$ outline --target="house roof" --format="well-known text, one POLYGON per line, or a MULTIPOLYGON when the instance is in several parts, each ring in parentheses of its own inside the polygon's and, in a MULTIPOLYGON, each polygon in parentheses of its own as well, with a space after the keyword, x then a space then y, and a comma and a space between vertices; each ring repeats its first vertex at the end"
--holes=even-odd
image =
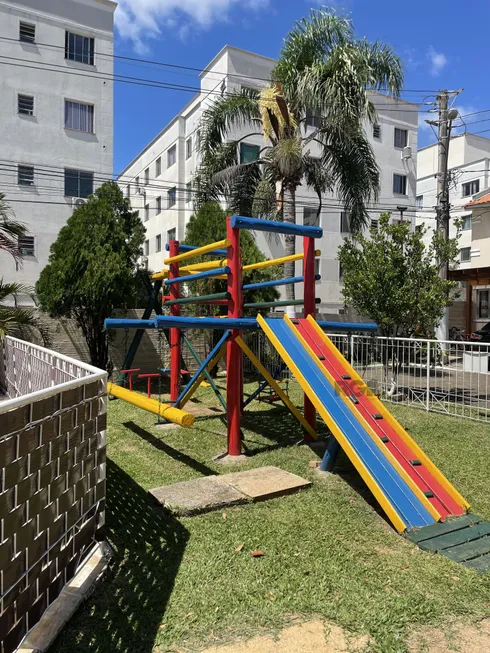
POLYGON ((487 192, 486 194, 479 198, 470 202, 465 205, 465 208, 468 208, 480 205, 484 205, 490 203, 490 192, 487 192))

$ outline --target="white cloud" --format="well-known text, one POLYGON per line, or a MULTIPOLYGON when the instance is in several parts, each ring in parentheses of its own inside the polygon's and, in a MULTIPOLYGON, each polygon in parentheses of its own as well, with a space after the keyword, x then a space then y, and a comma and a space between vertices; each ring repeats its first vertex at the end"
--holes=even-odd
POLYGON ((448 63, 447 57, 443 53, 439 53, 435 51, 433 47, 431 46, 428 52, 427 56, 429 60, 431 65, 430 70, 431 75, 436 76, 440 74, 440 73, 448 63))
POLYGON ((140 54, 148 51, 148 40, 159 38, 165 30, 175 31, 181 35, 187 33, 189 27, 207 29, 217 22, 227 22, 232 7, 237 7, 247 11, 258 11, 268 6, 269 0, 120 0, 115 16, 115 21, 118 32, 122 38, 132 41, 135 49, 140 54))

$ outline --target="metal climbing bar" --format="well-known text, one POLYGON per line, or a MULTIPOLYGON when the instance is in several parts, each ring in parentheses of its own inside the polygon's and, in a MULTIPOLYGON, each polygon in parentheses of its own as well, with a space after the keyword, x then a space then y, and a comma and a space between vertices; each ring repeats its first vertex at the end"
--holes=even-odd
MULTIPOLYGON (((206 368, 204 368, 203 373, 221 404, 225 411, 227 410, 227 406, 225 401, 218 388, 214 380, 206 368)), ((197 353, 194 349, 190 341, 184 336, 183 339, 191 354, 199 365, 201 365, 202 361, 197 353)))
POLYGON ((229 300, 231 295, 227 292, 223 292, 221 293, 217 293, 206 295, 200 296, 186 297, 173 300, 169 300, 165 301, 163 305, 181 305, 199 303, 203 303, 210 302, 218 300, 229 300))
POLYGON ((216 345, 211 351, 206 358, 201 364, 198 369, 194 375, 189 381, 185 387, 175 401, 175 405, 178 406, 192 387, 196 381, 203 373, 209 364, 215 357, 219 352, 221 348, 228 338, 230 334, 230 330, 226 330, 225 332, 216 345))
MULTIPOLYGON (((259 309, 257 308, 279 307, 303 305, 305 300, 300 299, 296 300, 286 300, 266 302, 246 303, 242 306, 245 308, 252 308, 259 309)), ((319 298, 315 298, 315 303, 319 304, 322 300, 319 298)))
POLYGON ((210 253, 211 252, 216 249, 223 248, 228 248, 230 245, 230 241, 227 239, 223 239, 223 240, 188 251, 169 258, 164 260, 164 264, 168 265, 186 260, 210 253))
POLYGON ((321 238, 323 235, 323 229, 319 227, 302 225, 281 221, 266 220, 241 216, 237 215, 233 215, 231 219, 231 227, 233 228, 267 232, 274 233, 315 238, 321 238))
MULTIPOLYGON (((186 252, 193 251, 200 247, 196 246, 186 245, 179 243, 179 253, 182 252, 182 253, 186 252)), ((206 254, 210 255, 227 256, 227 249, 217 249, 209 252, 206 254)), ((165 250, 169 252, 169 242, 165 246, 165 250)))
POLYGON ((219 268, 213 270, 202 272, 186 276, 169 279, 164 281, 164 285, 167 286, 174 284, 187 283, 196 281, 202 279, 217 277, 221 275, 226 275, 230 273, 230 268, 226 266, 227 267, 219 268))
MULTIPOLYGON (((259 262, 243 266, 242 269, 245 272, 252 270, 261 269, 278 265, 281 265, 288 262, 302 260, 304 259, 304 253, 297 253, 299 254, 290 255, 274 259, 259 262)), ((321 255, 321 250, 315 250, 315 256, 317 257, 321 255)))

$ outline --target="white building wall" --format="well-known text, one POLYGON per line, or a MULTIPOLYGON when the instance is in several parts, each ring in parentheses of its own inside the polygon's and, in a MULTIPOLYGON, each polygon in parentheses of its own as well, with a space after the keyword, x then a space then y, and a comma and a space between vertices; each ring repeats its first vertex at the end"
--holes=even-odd
POLYGON ((3 279, 33 286, 47 262, 51 245, 73 211, 73 198, 64 196, 64 168, 93 172, 95 188, 113 176, 113 84, 110 79, 100 80, 100 74, 113 74, 113 14, 116 4, 107 0, 17 0, 10 2, 0 0, 0 55, 4 58, 0 78, 0 191, 4 192, 18 221, 26 224, 35 241, 35 255, 26 257, 19 270, 8 256, 2 255, 0 261, 3 279), (64 103, 65 99, 94 105, 94 134, 64 129, 64 103), (65 30, 96 39, 94 66, 65 59, 65 30), (34 185, 29 187, 18 185, 18 164, 34 166, 34 185), (34 116, 18 114, 17 97, 19 93, 34 97, 34 116), (19 21, 35 24, 36 30, 35 44, 19 41, 19 21))
MULTIPOLYGON (((470 134, 463 134, 452 138, 450 143, 448 165, 451 180, 450 185, 449 201, 451 206, 450 237, 456 237, 457 230, 454 220, 463 218, 467 216, 471 217, 471 209, 464 208, 478 193, 464 194, 465 190, 463 186, 471 182, 478 182, 478 192, 480 192, 489 187, 490 163, 490 139, 470 134)), ((437 201, 438 146, 435 144, 421 149, 418 153, 418 162, 417 195, 421 204, 420 209, 417 213, 416 224, 424 224, 431 231, 436 227, 436 217, 435 208, 437 201)), ((467 228, 460 232, 459 246, 465 256, 469 247, 471 254, 470 260, 461 260, 459 266, 462 269, 473 267, 481 267, 490 265, 490 261, 481 259, 480 247, 473 240, 472 229, 467 220, 467 228)))
MULTIPOLYGON (((154 206, 156 194, 165 193, 169 183, 177 185, 178 206, 163 210, 159 217, 150 207, 150 220, 146 226, 149 244, 148 268, 158 270, 163 267, 164 252, 155 252, 156 235, 161 234, 163 248, 169 229, 176 228, 176 237, 181 241, 185 236, 185 227, 192 213, 192 204, 185 201, 186 185, 191 182, 198 163, 198 158, 195 145, 202 111, 219 95, 245 86, 259 89, 266 86, 275 61, 267 58, 227 46, 215 58, 201 75, 201 92, 183 110, 126 169, 118 179, 123 189, 130 181, 133 207, 141 211, 145 201, 150 197, 150 206, 154 206), (144 171, 160 154, 165 160, 167 150, 176 139, 180 139, 179 151, 184 158, 174 170, 166 170, 161 179, 154 180, 157 188, 146 188, 146 200, 134 194, 134 179, 138 176, 143 179, 144 171), (185 141, 192 137, 193 153, 189 159, 185 158, 185 141)), ((393 219, 399 218, 395 206, 407 206, 404 219, 414 220, 416 181, 417 119, 416 105, 400 101, 396 102, 376 92, 372 98, 379 112, 380 138, 374 139, 369 126, 369 133, 381 174, 380 199, 369 214, 374 219, 378 219, 381 212, 393 211, 393 219), (394 127, 408 130, 407 143, 413 154, 394 147, 394 127), (393 194, 393 173, 407 176, 407 195, 393 194)), ((324 236, 316 245, 322 252, 319 265, 322 280, 317 283, 317 296, 321 298, 320 313, 336 313, 343 307, 339 265, 336 259, 338 248, 349 234, 341 233, 341 212, 344 208, 336 196, 325 196, 321 219, 324 236)), ((315 192, 303 186, 297 190, 297 222, 302 224, 305 207, 314 208, 319 203, 315 192)), ((283 242, 280 237, 267 238, 262 232, 256 234, 257 244, 268 257, 282 256, 284 252, 283 242)), ((246 137, 245 142, 263 147, 265 143, 262 135, 250 135, 252 128, 244 127, 233 135, 233 139, 246 137)), ((314 143, 310 148, 313 156, 318 155, 314 143)), ((301 298, 302 288, 300 283, 297 288, 297 296, 301 298)), ((155 179, 154 168, 151 167, 150 179, 155 179)), ((301 274, 301 265, 299 261, 296 274, 301 274)))

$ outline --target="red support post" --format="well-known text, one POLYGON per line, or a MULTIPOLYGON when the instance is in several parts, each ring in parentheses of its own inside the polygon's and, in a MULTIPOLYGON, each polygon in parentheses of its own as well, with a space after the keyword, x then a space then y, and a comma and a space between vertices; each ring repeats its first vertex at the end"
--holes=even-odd
MULTIPOLYGON (((313 238, 309 237, 304 237, 303 241, 304 251, 303 273, 304 277, 304 319, 311 315, 316 319, 315 284, 315 242, 313 238)), ((304 398, 304 415, 309 424, 316 430, 316 409, 305 393, 304 398)), ((312 441, 313 439, 311 435, 305 431, 304 436, 304 441, 312 441)))
MULTIPOLYGON (((171 402, 175 402, 179 396, 180 392, 181 349, 181 330, 178 328, 170 328, 170 366, 171 370, 170 389, 170 394, 171 402)), ((179 242, 175 240, 169 242, 169 257, 173 257, 179 255, 179 242)), ((179 277, 179 262, 170 264, 169 270, 169 279, 173 279, 179 277)), ((179 284, 170 284, 170 299, 180 299, 180 289, 179 284)), ((181 312, 181 305, 170 305, 170 316, 179 316, 181 312)))
MULTIPOLYGON (((227 417, 228 439, 228 455, 237 456, 241 454, 241 433, 240 422, 242 403, 242 350, 234 339, 241 334, 241 330, 233 330, 227 345, 227 417)), ((228 275, 228 285, 227 289, 231 297, 228 304, 228 317, 238 318, 242 316, 243 301, 242 296, 242 272, 240 244, 240 231, 231 227, 231 217, 227 217, 227 238, 230 242, 227 258, 230 271, 228 275)))

